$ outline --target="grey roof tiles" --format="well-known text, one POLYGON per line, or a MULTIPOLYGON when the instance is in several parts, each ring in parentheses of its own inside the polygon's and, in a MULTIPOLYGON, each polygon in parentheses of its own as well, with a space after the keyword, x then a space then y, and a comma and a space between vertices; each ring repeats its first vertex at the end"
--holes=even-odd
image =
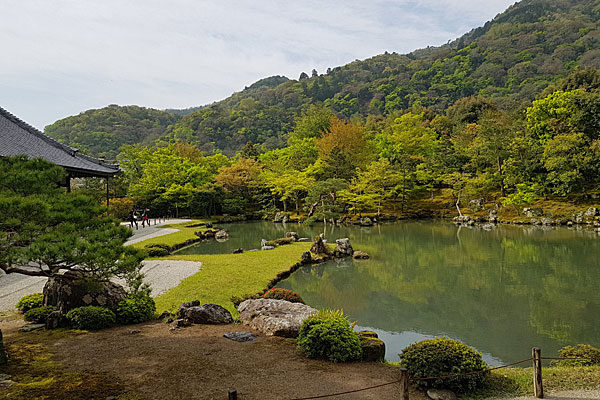
POLYGON ((8 156, 25 155, 31 158, 41 158, 65 168, 72 177, 107 176, 113 176, 119 172, 118 165, 106 164, 101 160, 78 153, 77 149, 64 145, 16 117, 0 106, 0 156, 8 156))

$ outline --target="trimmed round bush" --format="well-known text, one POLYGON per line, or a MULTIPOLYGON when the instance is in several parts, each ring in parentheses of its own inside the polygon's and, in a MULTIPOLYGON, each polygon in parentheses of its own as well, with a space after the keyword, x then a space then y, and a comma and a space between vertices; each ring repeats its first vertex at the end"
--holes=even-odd
POLYGON ((119 303, 116 314, 117 322, 121 324, 131 324, 143 322, 153 319, 156 309, 155 301, 147 294, 135 294, 128 297, 119 303))
POLYGON ((307 358, 325 359, 335 362, 344 362, 360 360, 362 356, 362 350, 358 334, 353 331, 349 321, 341 312, 322 311, 318 314, 308 318, 304 321, 299 333, 297 341, 297 345, 307 358))
POLYGON ((150 245, 146 245, 144 249, 148 254, 149 257, 161 257, 168 256, 172 252, 172 248, 170 246, 163 244, 152 244, 150 245))
POLYGON ((66 316, 72 326, 77 329, 88 330, 98 330, 109 327, 115 324, 116 317, 114 312, 107 308, 95 306, 87 306, 83 307, 79 307, 69 311, 66 316))
MULTIPOLYGON (((482 359, 481 354, 470 347, 458 341, 443 337, 421 341, 407 347, 399 354, 402 366, 406 368, 411 377, 419 378, 452 375, 486 370, 488 366, 482 359)), ((490 371, 480 373, 435 380, 416 381, 417 385, 426 389, 430 388, 447 389, 460 393, 466 393, 481 386, 490 371)))
POLYGON ((300 303, 305 304, 301 296, 297 293, 291 290, 282 288, 273 288, 268 290, 264 293, 262 297, 266 299, 270 299, 287 300, 285 301, 300 303))
POLYGON ((27 311, 24 315, 24 320, 29 322, 41 324, 41 323, 45 323, 48 316, 51 312, 56 311, 56 307, 52 306, 43 306, 41 307, 33 308, 27 311))
POLYGON ((17 309, 24 313, 32 309, 42 307, 43 305, 43 293, 34 293, 22 297, 17 303, 16 306, 17 309))
POLYGON ((559 357, 568 358, 572 359, 552 361, 550 365, 563 366, 585 366, 600 365, 600 349, 597 348, 590 345, 583 344, 579 344, 575 346, 566 346, 558 350, 559 357))

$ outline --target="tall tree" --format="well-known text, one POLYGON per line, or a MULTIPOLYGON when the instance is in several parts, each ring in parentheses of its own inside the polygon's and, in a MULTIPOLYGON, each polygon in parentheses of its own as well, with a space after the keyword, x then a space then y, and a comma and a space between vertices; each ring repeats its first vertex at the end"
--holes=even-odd
POLYGON ((7 273, 19 273, 32 276, 51 277, 61 269, 77 269, 86 273, 91 280, 101 281, 116 276, 125 278, 131 284, 141 284, 141 262, 143 255, 133 248, 122 246, 132 232, 116 221, 103 215, 104 209, 94 200, 88 197, 66 192, 56 184, 67 174, 61 168, 40 159, 29 160, 24 157, 0 157, 0 215, 4 216, 0 221, 0 269, 7 273))

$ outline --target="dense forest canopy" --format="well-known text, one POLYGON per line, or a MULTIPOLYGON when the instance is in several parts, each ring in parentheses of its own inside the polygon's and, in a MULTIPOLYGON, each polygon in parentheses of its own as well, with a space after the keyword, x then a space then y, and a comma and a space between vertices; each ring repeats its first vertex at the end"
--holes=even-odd
POLYGON ((279 209, 304 212, 312 218, 331 218, 343 212, 380 212, 385 209, 405 212, 413 201, 438 195, 444 190, 446 199, 460 205, 471 199, 487 201, 493 199, 519 211, 540 196, 596 195, 600 179, 600 30, 600 0, 527 0, 517 3, 491 21, 442 47, 422 49, 405 55, 387 53, 331 69, 321 74, 314 70, 294 81, 280 75, 263 79, 228 98, 191 112, 171 113, 132 106, 94 110, 56 122, 45 130, 51 135, 97 155, 117 155, 124 172, 117 195, 134 197, 139 203, 164 211, 174 207, 192 215, 247 212, 268 213, 279 209))

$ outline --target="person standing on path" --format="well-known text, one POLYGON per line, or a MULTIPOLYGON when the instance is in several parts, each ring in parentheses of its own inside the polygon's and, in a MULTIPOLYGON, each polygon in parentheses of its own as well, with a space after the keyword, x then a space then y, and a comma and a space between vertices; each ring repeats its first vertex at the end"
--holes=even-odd
POLYGON ((130 223, 130 229, 131 227, 133 230, 134 223, 137 231, 138 228, 138 224, 136 219, 135 210, 136 209, 132 209, 129 214, 128 217, 128 219, 130 223))
POLYGON ((144 225, 146 224, 149 228, 150 224, 150 223, 148 215, 149 209, 147 208, 145 208, 142 215, 142 227, 146 226, 144 225))

